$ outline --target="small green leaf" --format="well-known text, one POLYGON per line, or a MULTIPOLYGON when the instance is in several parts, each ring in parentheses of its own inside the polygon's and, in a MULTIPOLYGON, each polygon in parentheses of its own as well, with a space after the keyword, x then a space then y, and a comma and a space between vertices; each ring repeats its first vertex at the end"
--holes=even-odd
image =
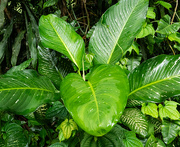
POLYGON ((180 126, 172 122, 164 121, 163 122, 161 129, 162 127, 162 131, 163 139, 166 144, 170 144, 177 136, 180 128, 180 126))
POLYGON ((20 50, 21 46, 21 42, 24 37, 24 35, 25 31, 21 31, 15 39, 14 43, 12 47, 12 53, 11 62, 12 66, 15 66, 17 62, 18 57, 20 50))
POLYGON ((71 119, 69 120, 67 119, 61 123, 60 126, 61 129, 63 133, 63 135, 65 139, 69 139, 71 135, 73 130, 78 130, 77 124, 71 119))
POLYGON ((171 41, 178 41, 176 42, 180 43, 180 33, 178 32, 174 33, 173 33, 168 36, 168 39, 171 41))
POLYGON ((156 13, 154 11, 155 8, 153 7, 148 7, 148 9, 146 17, 151 19, 155 19, 156 15, 156 13))
POLYGON ((168 35, 174 33, 178 31, 180 27, 180 22, 176 22, 172 24, 170 24, 171 17, 168 15, 166 15, 161 19, 160 20, 158 23, 158 27, 156 31, 157 33, 164 34, 168 35))
POLYGON ((125 147, 143 147, 143 145, 141 141, 137 138, 135 133, 131 131, 126 131, 124 134, 125 136, 123 140, 123 142, 125 145, 125 147))
POLYGON ((122 117, 121 115, 121 120, 124 125, 128 127, 133 131, 138 134, 144 137, 145 137, 149 134, 148 133, 149 128, 148 123, 144 114, 142 114, 142 113, 139 109, 133 108, 126 108, 124 111, 122 117))
POLYGON ((65 117, 66 117, 68 113, 65 106, 59 101, 55 101, 57 102, 54 102, 52 107, 49 108, 46 112, 46 118, 48 119, 52 119, 53 117, 57 117, 61 119, 65 119, 65 117))
POLYGON ((25 61, 19 65, 12 67, 9 71, 8 69, 7 73, 10 73, 23 70, 27 68, 30 64, 32 61, 32 59, 27 59, 29 60, 25 61))
POLYGON ((172 5, 170 3, 163 1, 158 1, 154 4, 159 4, 163 6, 164 7, 169 10, 171 7, 172 9, 172 5))
POLYGON ((158 116, 157 105, 154 103, 148 103, 148 105, 147 105, 144 103, 143 102, 141 109, 142 113, 145 114, 149 115, 155 118, 159 117, 158 116))
POLYGON ((163 141, 157 138, 155 138, 152 134, 148 139, 146 143, 145 147, 166 147, 166 146, 163 141))
POLYGON ((58 138, 60 142, 65 140, 66 138, 64 137, 64 133, 61 128, 59 132, 58 138))
POLYGON ((153 28, 152 24, 147 24, 146 26, 142 28, 141 32, 135 37, 138 38, 142 38, 149 35, 153 35, 153 37, 155 33, 154 26, 153 28))
POLYGON ((180 116, 180 115, 176 108, 177 108, 178 103, 173 101, 166 101, 164 102, 165 106, 164 106, 161 104, 158 105, 159 109, 159 115, 162 120, 164 119, 162 118, 168 117, 172 119, 173 120, 178 120, 180 116))
POLYGON ((137 54, 138 56, 139 54, 139 44, 138 43, 134 41, 130 48, 126 51, 128 52, 129 50, 129 54, 131 54, 133 49, 137 54))
POLYGON ((57 0, 50 0, 46 1, 43 5, 43 9, 45 9, 47 7, 53 6, 54 5, 59 1, 57 0))

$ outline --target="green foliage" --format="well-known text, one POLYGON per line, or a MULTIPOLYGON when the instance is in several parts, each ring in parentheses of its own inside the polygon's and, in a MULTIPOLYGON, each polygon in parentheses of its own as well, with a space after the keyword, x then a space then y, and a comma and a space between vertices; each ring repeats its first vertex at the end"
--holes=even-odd
POLYGON ((129 90, 127 76, 120 67, 111 65, 101 65, 96 68, 92 71, 88 77, 87 81, 84 81, 82 77, 74 73, 67 76, 65 78, 62 82, 60 88, 62 98, 66 107, 71 114, 73 118, 80 127, 87 132, 92 135, 101 136, 105 134, 113 128, 114 124, 116 124, 122 113, 126 105, 128 92, 129 90), (111 91, 115 91, 112 94, 111 91))
POLYGON ((180 146, 180 119, 179 115, 180 75, 180 25, 178 1, 142 0, 78 0, 64 0, 60 1, 56 0, 32 0, 24 1, 0 0, 0 146, 4 147, 9 146, 14 146, 21 147, 28 146, 33 147, 37 146, 78 147, 129 147, 180 146))

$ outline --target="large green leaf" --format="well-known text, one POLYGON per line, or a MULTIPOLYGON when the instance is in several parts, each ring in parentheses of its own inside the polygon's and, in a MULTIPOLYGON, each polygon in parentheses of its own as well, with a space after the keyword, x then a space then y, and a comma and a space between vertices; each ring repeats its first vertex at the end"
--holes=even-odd
POLYGON ((166 146, 163 141, 157 138, 155 138, 152 134, 148 139, 146 143, 145 147, 166 147, 166 146))
POLYGON ((116 124, 122 113, 126 105, 127 101, 127 95, 129 91, 128 87, 128 83, 126 75, 122 69, 118 66, 108 65, 101 65, 93 70, 89 76, 88 81, 84 81, 83 78, 76 74, 72 73, 65 77, 61 84, 60 89, 64 103, 66 107, 70 113, 77 124, 84 130, 88 133, 95 136, 101 136, 105 134, 112 129, 112 127, 116 124))
POLYGON ((160 20, 158 23, 158 27, 156 31, 157 33, 169 35, 168 34, 174 33, 179 30, 180 26, 180 22, 175 22, 177 23, 170 24, 171 17, 168 15, 166 15, 161 19, 160 20))
POLYGON ((15 123, 9 123, 5 126, 4 131, 5 131, 7 135, 6 142, 6 146, 8 147, 12 146, 13 147, 17 146, 15 147, 23 147, 28 146, 28 139, 26 138, 24 133, 23 132, 23 128, 17 124, 15 123))
POLYGON ((148 0, 121 0, 116 4, 109 8, 102 16, 100 20, 97 24, 90 40, 89 47, 89 51, 96 55, 94 57, 94 62, 97 64, 112 64, 117 62, 128 49, 131 45, 132 44, 134 39, 141 29, 141 28, 146 17, 146 13, 148 8, 148 0))
POLYGON ((180 55, 174 55, 176 56, 170 55, 161 55, 156 57, 155 57, 148 60, 143 63, 138 67, 132 71, 129 75, 130 91, 129 98, 143 101, 148 102, 157 102, 159 103, 170 97, 180 94, 180 55))
POLYGON ((70 60, 74 62, 76 66, 80 69, 82 66, 82 60, 84 53, 85 46, 84 43, 83 39, 75 32, 72 26, 60 18, 57 17, 57 16, 50 14, 46 16, 41 16, 39 24, 39 30, 42 43, 44 46, 55 50, 67 56, 70 60))
POLYGON ((54 100, 56 90, 49 79, 45 78, 47 77, 40 76, 33 70, 22 70, 24 71, 19 71, 7 74, 6 74, 0 78, 0 109, 3 110, 8 110, 13 112, 17 114, 23 114, 23 115, 34 111, 37 107, 43 104, 54 100))
POLYGON ((121 120, 124 125, 128 127, 133 131, 138 134, 139 134, 144 137, 146 137, 148 134, 148 130, 149 128, 148 123, 146 119, 144 114, 142 114, 142 113, 139 109, 133 108, 127 108, 126 110, 125 108, 123 115, 121 116, 121 120))
POLYGON ((120 126, 119 125, 115 125, 112 129, 111 131, 104 135, 105 136, 99 137, 97 138, 86 133, 85 134, 83 140, 82 140, 80 145, 82 146, 80 147, 125 147, 123 142, 123 138, 125 129, 124 129, 120 126))
POLYGON ((167 144, 171 143, 177 136, 180 128, 180 126, 172 122, 164 121, 162 125, 162 133, 164 142, 167 144))

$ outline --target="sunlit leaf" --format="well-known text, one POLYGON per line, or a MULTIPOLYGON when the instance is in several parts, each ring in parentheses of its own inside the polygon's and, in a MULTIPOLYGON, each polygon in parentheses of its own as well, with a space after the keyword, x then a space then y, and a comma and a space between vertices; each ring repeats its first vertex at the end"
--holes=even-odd
POLYGON ((63 101, 67 109, 72 116, 76 123, 84 130, 88 133, 95 136, 101 136, 109 132, 112 128, 117 122, 122 114, 127 102, 128 86, 127 76, 124 72, 119 66, 107 65, 102 65, 95 68, 90 74, 87 80, 88 81, 84 81, 82 77, 74 73, 70 74, 64 78, 61 84, 60 89, 63 101))
POLYGON ((121 120, 124 125, 128 127, 133 131, 138 134, 144 137, 146 137, 148 134, 148 130, 149 128, 148 123, 146 119, 144 114, 142 114, 142 113, 139 109, 133 108, 126 108, 124 111, 122 117, 121 115, 121 120))
POLYGON ((153 7, 148 7, 148 9, 146 17, 151 19, 155 19, 156 15, 156 13, 154 11, 155 8, 153 7))
POLYGON ((176 42, 180 43, 180 33, 178 32, 174 33, 173 33, 168 36, 168 39, 171 41, 178 41, 176 42))
POLYGON ((39 30, 41 39, 43 46, 53 49, 65 55, 72 61, 73 61, 76 66, 80 69, 81 69, 82 65, 82 59, 84 55, 85 46, 84 43, 83 39, 75 32, 72 26, 60 18, 57 17, 57 16, 50 14, 46 16, 41 16, 39 24, 39 30))
POLYGON ((159 4, 163 6, 164 7, 169 10, 171 7, 172 9, 172 5, 170 3, 163 1, 158 1, 154 4, 159 4))
POLYGON ((148 24, 144 26, 141 31, 136 37, 137 38, 142 38, 149 35, 153 35, 153 37, 155 33, 154 26, 153 28, 152 24, 148 24))
POLYGON ((145 61, 144 63, 143 63, 132 71, 129 75, 130 90, 129 97, 130 99, 134 99, 146 102, 157 102, 159 103, 170 97, 180 94, 180 55, 174 55, 176 56, 170 55, 160 55, 145 61))
POLYGON ((172 122, 164 121, 163 122, 162 127, 162 131, 163 139, 166 144, 170 144, 177 136, 180 128, 180 126, 172 122))
POLYGON ((70 120, 67 119, 61 123, 59 127, 57 127, 57 129, 62 130, 64 138, 67 139, 69 139, 72 133, 72 131, 77 130, 78 130, 77 124, 72 120, 74 119, 68 119, 70 120))
POLYGON ((0 77, 0 109, 3 110, 7 110, 17 114, 27 114, 36 110, 37 107, 45 103, 50 102, 55 100, 55 98, 60 99, 59 95, 57 94, 58 95, 55 94, 56 90, 54 86, 52 84, 50 80, 45 77, 41 76, 38 75, 36 71, 32 70, 25 70, 21 71, 17 71, 12 73, 8 73, 0 77))
POLYGON ((104 13, 99 21, 96 25, 95 29, 89 43, 89 52, 93 53, 95 55, 94 58, 94 63, 97 64, 113 64, 117 62, 126 52, 132 44, 134 39, 140 31, 143 24, 145 20, 148 7, 148 0, 122 0, 117 3, 117 4, 112 6, 104 13))
POLYGON ((169 35, 169 34, 174 33, 179 30, 180 26, 180 22, 176 22, 172 24, 170 24, 171 17, 168 15, 166 15, 161 19, 160 20, 158 23, 158 27, 156 31, 157 33, 169 35))
POLYGON ((180 117, 180 115, 177 109, 176 110, 178 103, 174 101, 166 101, 164 102, 165 106, 164 106, 161 104, 159 104, 158 108, 159 106, 159 114, 162 121, 164 119, 162 118, 168 117, 172 119, 173 120, 178 120, 180 117))
POLYGON ((157 105, 154 103, 148 103, 147 105, 144 103, 143 102, 141 109, 142 113, 145 114, 149 115, 155 118, 159 117, 158 116, 157 105))

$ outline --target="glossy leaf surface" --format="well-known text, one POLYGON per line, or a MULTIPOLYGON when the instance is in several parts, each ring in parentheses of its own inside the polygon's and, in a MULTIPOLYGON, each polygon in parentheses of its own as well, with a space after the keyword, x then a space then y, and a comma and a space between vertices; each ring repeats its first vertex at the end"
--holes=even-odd
POLYGON ((68 147, 68 145, 62 142, 60 142, 62 143, 58 142, 56 143, 55 143, 49 146, 50 147, 68 147))
POLYGON ((129 90, 128 87, 128 83, 126 75, 122 69, 118 66, 108 65, 101 65, 93 70, 89 76, 88 81, 84 81, 83 78, 76 74, 70 74, 63 80, 61 84, 60 89, 64 103, 66 107, 70 113, 77 124, 84 130, 88 133, 95 136, 101 136, 109 132, 112 128, 117 122, 121 115, 126 105, 127 101, 127 95, 129 90))
POLYGON ((154 103, 148 103, 147 105, 144 103, 143 102, 141 109, 142 113, 145 114, 149 115, 155 118, 158 118, 158 113, 157 108, 158 108, 156 104, 154 103))
POLYGON ((148 24, 144 26, 141 31, 136 37, 137 38, 142 38, 149 35, 153 35, 154 37, 155 31, 152 25, 153 24, 148 24))
POLYGON ((167 144, 171 143, 177 136, 180 128, 180 126, 172 122, 164 121, 161 128, 162 128, 162 133, 164 142, 167 144))
POLYGON ((34 111, 39 106, 43 104, 54 100, 55 94, 56 89, 55 88, 52 84, 50 80, 45 77, 40 76, 33 70, 22 70, 24 71, 19 71, 7 74, 6 74, 0 78, 0 109, 2 110, 6 110, 11 111, 17 114, 27 114, 34 111))
POLYGON ((25 134, 23 132, 23 128, 19 125, 15 123, 8 123, 5 127, 5 131, 7 135, 6 142, 6 146, 9 147, 13 146, 13 147, 17 146, 15 147, 23 147, 28 146, 28 138, 26 138, 25 134))
POLYGON ((123 140, 124 132, 125 129, 121 128, 121 126, 117 125, 115 125, 112 129, 112 130, 108 132, 108 133, 101 137, 99 137, 97 138, 86 133, 85 134, 83 140, 81 142, 80 146, 83 147, 106 147, 104 146, 111 147, 125 147, 125 146, 122 140, 123 140))
POLYGON ((141 141, 137 138, 135 133, 131 131, 127 131, 124 133, 125 137, 124 136, 125 140, 124 138, 123 141, 125 145, 125 147, 143 147, 143 145, 141 141))
POLYGON ((162 1, 157 1, 156 4, 160 4, 161 5, 167 9, 170 10, 168 9, 172 8, 172 5, 170 3, 162 1))
POLYGON ((135 69, 129 74, 130 90, 129 98, 143 101, 148 102, 157 102, 159 103, 170 97, 180 94, 180 55, 174 55, 176 56, 170 55, 161 55, 150 59, 141 64, 140 66, 135 69))
POLYGON ((72 61, 73 61, 76 66, 80 69, 82 65, 82 58, 84 54, 84 51, 85 47, 83 39, 75 32, 72 26, 65 21, 60 18, 57 17, 57 16, 50 14, 46 16, 41 16, 39 24, 39 30, 42 43, 44 46, 55 50, 65 55, 72 61))
POLYGON ((39 43, 38 50, 38 72, 42 75, 47 76, 53 83, 58 89, 60 85, 60 81, 61 82, 63 78, 62 75, 59 70, 56 64, 56 63, 55 59, 58 57, 53 56, 48 48, 43 47, 41 43, 39 43))
POLYGON ((161 104, 159 104, 158 108, 159 106, 159 115, 162 121, 164 119, 162 118, 168 117, 172 119, 173 120, 179 120, 180 116, 179 111, 178 113, 177 107, 178 103, 174 101, 166 101, 164 102, 165 106, 164 106, 161 104))
POLYGON ((133 108, 128 108, 126 109, 125 109, 122 116, 121 115, 121 120, 124 125, 128 127, 133 131, 138 134, 144 137, 146 137, 148 134, 148 130, 149 128, 148 123, 146 119, 144 114, 142 114, 142 113, 139 109, 133 108))
POLYGON ((157 138, 155 138, 152 134, 148 139, 146 143, 145 147, 166 147, 166 146, 163 142, 163 141, 157 138))
POLYGON ((141 29, 141 28, 146 17, 146 13, 148 8, 148 0, 121 0, 116 4, 111 7, 104 13, 99 21, 96 26, 92 36, 90 40, 89 47, 89 51, 95 55, 94 58, 94 62, 97 64, 113 64, 117 62, 123 55, 126 51, 132 44, 134 39, 141 29))
POLYGON ((171 41, 178 41, 176 42, 180 43, 180 33, 178 32, 171 34, 168 36, 168 39, 171 41))
POLYGON ((160 20, 158 23, 158 27, 156 31, 157 33, 164 34, 168 34, 166 35, 173 33, 174 33, 179 30, 180 26, 180 22, 176 22, 170 25, 170 23, 171 17, 168 15, 166 15, 161 19, 160 20))

